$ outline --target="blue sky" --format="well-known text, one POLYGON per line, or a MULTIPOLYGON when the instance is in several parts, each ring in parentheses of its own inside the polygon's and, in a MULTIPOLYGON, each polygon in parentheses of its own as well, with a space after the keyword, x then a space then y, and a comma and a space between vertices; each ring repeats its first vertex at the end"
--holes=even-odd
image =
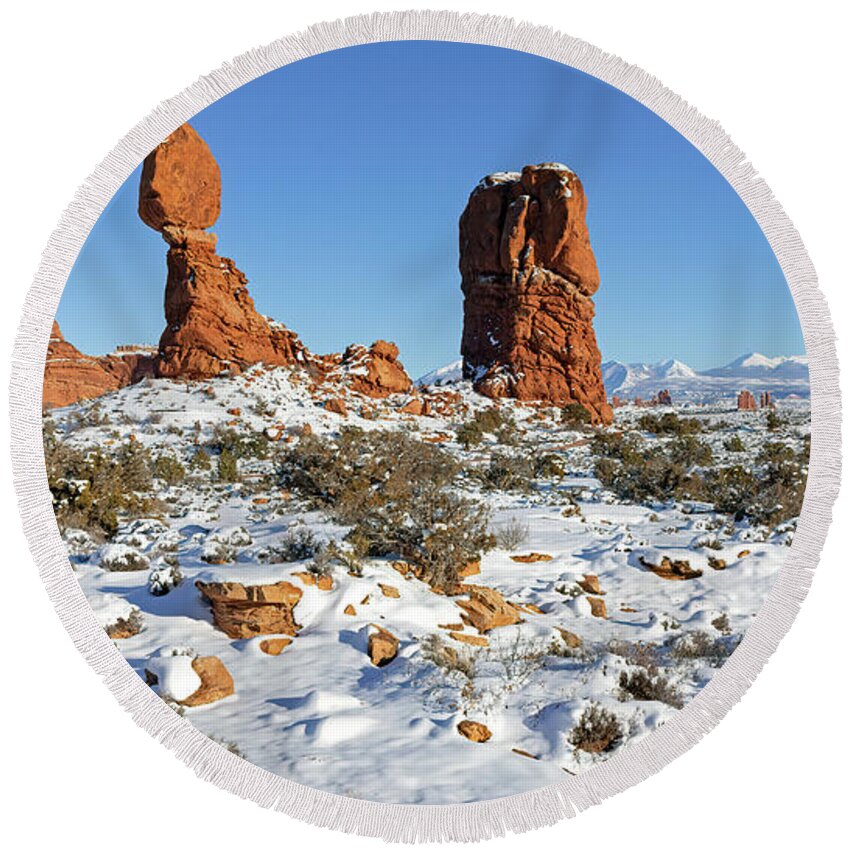
MULTIPOLYGON (((220 163, 223 183, 222 215, 214 227, 220 254, 232 257, 246 276, 258 309, 292 327, 315 352, 338 351, 350 342, 389 338, 398 343, 403 361, 413 377, 457 358, 462 327, 457 224, 470 191, 484 174, 544 161, 563 161, 581 177, 589 200, 588 224, 603 283, 596 297, 596 330, 604 360, 655 361, 674 356, 699 369, 723 364, 750 350, 772 355, 805 353, 796 313, 780 267, 744 204, 708 161, 666 123, 625 95, 590 76, 543 58, 493 47, 436 42, 396 42, 350 48, 307 59, 273 72, 220 100, 190 120, 220 163)), ((108 205, 83 248, 70 277, 57 316, 66 338, 88 353, 104 353, 123 343, 156 343, 163 328, 166 244, 136 216, 139 168, 108 205)))

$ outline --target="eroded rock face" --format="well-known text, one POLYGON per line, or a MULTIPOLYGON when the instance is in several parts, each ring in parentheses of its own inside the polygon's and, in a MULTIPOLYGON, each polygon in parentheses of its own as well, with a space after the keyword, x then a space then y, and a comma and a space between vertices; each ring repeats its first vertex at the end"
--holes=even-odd
POLYGON ((149 375, 153 375, 155 370, 154 355, 139 350, 135 350, 97 357, 85 355, 64 338, 58 324, 54 321, 46 357, 43 388, 43 408, 62 407, 83 400, 93 399, 136 382, 149 375))
POLYGON ((235 582, 222 582, 206 583, 199 581, 195 584, 203 596, 211 603, 214 622, 217 627, 231 638, 244 639, 266 634, 295 636, 300 628, 294 617, 293 610, 302 597, 302 590, 289 582, 283 581, 267 585, 245 585, 235 582))
POLYGON ((240 372, 244 367, 262 362, 271 365, 306 364, 309 354, 294 332, 258 313, 247 288, 248 280, 231 260, 216 254, 216 236, 205 231, 219 218, 221 185, 220 170, 204 140, 188 125, 183 125, 152 151, 144 162, 139 195, 139 215, 146 224, 161 233, 169 246, 167 258, 168 275, 165 296, 166 327, 160 339, 156 373, 161 377, 203 379, 229 372, 240 372))
POLYGON ((525 167, 521 173, 501 173, 488 176, 473 190, 460 221, 460 266, 464 299, 464 326, 461 350, 464 361, 464 376, 473 380, 477 390, 490 398, 512 397, 522 400, 540 400, 559 406, 577 402, 588 410, 594 423, 611 423, 614 414, 606 399, 601 373, 601 358, 593 328, 594 306, 591 297, 599 287, 599 276, 585 221, 587 202, 580 179, 563 165, 550 163, 525 167))

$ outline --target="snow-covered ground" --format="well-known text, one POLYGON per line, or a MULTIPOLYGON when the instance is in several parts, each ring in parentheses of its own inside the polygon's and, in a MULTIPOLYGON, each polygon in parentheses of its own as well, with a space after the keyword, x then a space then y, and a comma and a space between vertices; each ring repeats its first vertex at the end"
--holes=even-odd
MULTIPOLYGON (((522 441, 561 458, 565 474, 528 492, 467 492, 490 502, 493 530, 519 529, 516 546, 489 550, 469 583, 494 588, 522 610, 522 623, 489 631, 487 648, 450 641, 446 625, 462 623, 455 597, 434 593, 426 583, 393 570, 390 558, 366 560, 361 577, 336 569, 331 591, 303 585, 296 575, 311 562, 268 563, 267 549, 293 530, 308 529, 322 540, 342 540, 347 530, 287 490, 257 487, 273 459, 244 459, 241 484, 217 483, 209 472, 192 473, 183 483, 156 486, 163 508, 150 518, 122 520, 112 541, 94 541, 84 530, 64 529, 71 559, 87 598, 104 627, 137 613, 142 630, 115 643, 138 674, 160 671, 159 693, 178 699, 198 686, 185 654, 166 664, 162 659, 174 650, 221 659, 234 678, 235 695, 206 706, 180 709, 197 727, 259 766, 296 781, 342 795, 387 802, 443 804, 488 799, 537 788, 589 767, 661 725, 706 684, 758 611, 788 551, 794 522, 774 528, 756 527, 691 503, 624 504, 594 479, 590 432, 564 427, 553 411, 505 403, 514 411, 522 441), (260 651, 261 638, 235 641, 216 628, 195 580, 267 584, 287 579, 304 591, 293 613, 302 630, 278 657, 260 651), (591 704, 613 713, 621 726, 622 740, 596 755, 573 745, 572 731, 591 704), (672 699, 636 699, 621 687, 620 677, 641 670, 663 677, 672 699), (384 668, 371 665, 366 646, 373 623, 400 639, 398 657, 384 668), (472 675, 441 668, 422 649, 434 635, 470 661, 472 675), (702 577, 679 581, 664 580, 645 567, 666 558, 687 561, 702 577), (150 592, 148 568, 168 575, 168 562, 178 563, 184 581, 160 596, 150 592), (457 733, 463 718, 487 724, 493 738, 475 744, 457 733), (201 558, 220 542, 233 550, 235 561, 214 565, 201 558), (588 574, 597 576, 601 593, 589 593, 579 585, 588 574), (590 598, 604 599, 607 618, 592 616, 590 598), (692 632, 711 647, 709 651, 688 651, 692 632), (551 558, 523 564, 510 556, 540 553, 551 558), (583 645, 569 649, 560 629, 579 637, 583 645), (141 569, 115 570, 128 557, 141 569), (399 596, 386 596, 378 584, 394 587, 399 596)), ((464 384, 452 384, 463 396, 457 414, 416 418, 399 412, 406 398, 377 402, 346 395, 347 419, 322 408, 322 394, 345 395, 343 389, 314 390, 287 369, 254 369, 242 376, 185 384, 150 380, 101 398, 94 417, 89 402, 49 413, 64 444, 75 448, 114 447, 132 439, 153 452, 169 451, 186 464, 218 423, 294 442, 307 424, 314 434, 334 436, 343 425, 407 430, 418 439, 434 440, 466 464, 478 463, 494 449, 493 436, 466 450, 452 436, 471 413, 491 405, 464 384)), ((685 412, 716 428, 703 434, 720 464, 729 459, 725 441, 737 433, 751 459, 767 438, 764 413, 737 414, 728 399, 685 412)), ((781 437, 797 446, 807 428, 807 405, 789 401, 782 409, 797 423, 781 437)), ((619 408, 612 431, 634 429, 643 409, 619 408)), ((478 635, 468 624, 459 633, 478 635)))

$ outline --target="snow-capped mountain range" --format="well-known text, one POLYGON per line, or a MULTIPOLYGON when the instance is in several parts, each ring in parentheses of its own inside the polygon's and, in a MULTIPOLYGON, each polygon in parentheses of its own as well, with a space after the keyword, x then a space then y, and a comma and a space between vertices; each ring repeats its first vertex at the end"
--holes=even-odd
POLYGON ((809 397, 807 358, 803 356, 783 356, 771 358, 758 353, 747 353, 723 366, 701 371, 697 371, 678 360, 672 359, 654 364, 626 364, 612 360, 602 364, 603 381, 609 397, 616 394, 623 398, 650 397, 665 389, 682 400, 705 401, 735 394, 744 388, 756 393, 770 391, 775 398, 794 396, 809 397))
MULTIPOLYGON (((698 372, 678 359, 669 359, 655 364, 637 363, 626 364, 612 359, 602 364, 602 377, 608 396, 618 395, 625 399, 632 399, 638 396, 647 399, 666 389, 683 401, 703 402, 736 395, 742 388, 757 393, 769 390, 776 399, 790 396, 809 397, 808 362, 805 356, 781 356, 772 358, 758 353, 747 353, 723 366, 698 372)), ((418 380, 416 384, 443 386, 462 381, 462 361, 458 360, 428 373, 418 380)))

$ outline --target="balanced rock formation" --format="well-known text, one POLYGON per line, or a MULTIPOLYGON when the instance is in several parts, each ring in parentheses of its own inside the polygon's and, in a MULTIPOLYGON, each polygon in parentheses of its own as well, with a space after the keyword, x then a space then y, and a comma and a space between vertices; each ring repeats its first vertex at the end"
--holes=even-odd
POLYGON ((204 140, 187 124, 182 125, 145 158, 139 190, 138 216, 149 226, 162 234, 169 247, 167 258, 168 273, 165 296, 166 327, 160 339, 156 370, 159 377, 204 379, 227 373, 237 373, 258 362, 273 366, 298 365, 309 370, 315 380, 342 380, 356 392, 376 398, 408 391, 413 384, 398 359, 398 349, 394 344, 380 340, 368 348, 353 344, 341 355, 313 356, 291 329, 258 313, 248 290, 248 280, 231 259, 216 254, 216 235, 207 231, 216 221, 220 212, 221 178, 219 167, 204 140))
POLYGON ((58 324, 54 321, 46 355, 43 389, 43 408, 62 407, 83 400, 93 399, 154 374, 155 368, 153 352, 146 352, 140 349, 120 350, 115 354, 96 357, 85 355, 65 339, 58 324))
POLYGON ((306 361, 308 353, 295 333, 259 314, 247 289, 247 279, 231 260, 216 254, 216 236, 205 231, 216 222, 220 209, 221 181, 219 168, 206 143, 189 125, 183 124, 145 158, 139 190, 139 215, 146 224, 161 233, 169 246, 167 258, 168 276, 165 295, 166 328, 160 339, 157 373, 161 377, 204 379, 259 363, 283 365, 306 361))
POLYGON ((559 407, 578 402, 588 410, 594 423, 610 423, 613 417, 602 382, 601 357, 593 328, 594 308, 592 297, 599 287, 599 275, 585 220, 587 201, 580 179, 562 164, 546 163, 525 167, 521 173, 495 173, 483 179, 473 191, 460 220, 460 267, 464 300, 464 324, 461 348, 464 374, 482 394, 492 398, 511 397, 521 400, 541 400, 559 407))
POLYGON ((300 628, 294 617, 293 610, 302 597, 302 591, 289 582, 283 581, 267 585, 244 585, 236 582, 208 583, 197 581, 196 586, 203 596, 211 603, 214 624, 232 639, 245 639, 266 634, 295 636, 300 628))

